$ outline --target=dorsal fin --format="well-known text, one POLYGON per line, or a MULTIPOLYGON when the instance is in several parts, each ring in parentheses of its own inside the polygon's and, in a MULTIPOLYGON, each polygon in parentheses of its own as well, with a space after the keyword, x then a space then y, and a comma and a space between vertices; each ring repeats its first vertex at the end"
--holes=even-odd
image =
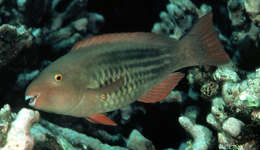
POLYGON ((146 103, 153 103, 158 102, 162 100, 175 88, 178 83, 184 76, 184 74, 179 72, 176 72, 168 76, 162 81, 156 85, 147 93, 142 97, 138 99, 138 101, 146 103))
POLYGON ((109 34, 99 35, 88 38, 78 42, 73 46, 71 50, 76 50, 82 47, 86 47, 88 46, 100 44, 105 43, 118 42, 122 41, 126 41, 126 39, 131 40, 131 39, 135 39, 140 33, 111 33, 109 34))
POLYGON ((165 36, 147 32, 134 32, 132 33, 114 33, 99 35, 84 39, 84 40, 78 42, 73 46, 71 50, 77 50, 81 48, 95 45, 107 43, 118 42, 133 42, 137 43, 138 42, 143 43, 141 42, 148 43, 146 42, 155 43, 159 41, 170 42, 173 40, 165 36), (150 42, 153 41, 155 42, 150 42))

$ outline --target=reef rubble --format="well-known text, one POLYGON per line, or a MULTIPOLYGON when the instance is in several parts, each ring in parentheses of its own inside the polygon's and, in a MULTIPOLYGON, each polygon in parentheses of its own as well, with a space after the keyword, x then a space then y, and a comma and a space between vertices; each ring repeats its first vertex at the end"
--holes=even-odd
MULTIPOLYGON (((53 149, 76 150, 126 150, 130 149, 137 150, 155 150, 152 142, 145 138, 139 131, 134 129, 130 134, 128 139, 125 139, 127 143, 127 147, 113 146, 109 145, 103 142, 96 138, 91 137, 77 132, 67 128, 60 127, 52 123, 42 119, 39 121, 40 117, 39 112, 25 108, 21 109, 18 114, 12 113, 9 105, 5 105, 0 111, 1 131, 1 150, 21 150, 44 149, 53 149)), ((107 133, 103 133, 104 137, 107 133)))

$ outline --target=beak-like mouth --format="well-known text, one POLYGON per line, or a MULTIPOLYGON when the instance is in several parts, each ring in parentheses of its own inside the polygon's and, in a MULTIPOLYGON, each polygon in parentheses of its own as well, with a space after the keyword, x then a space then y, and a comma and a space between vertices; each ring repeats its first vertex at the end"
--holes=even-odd
POLYGON ((30 106, 34 106, 36 102, 38 97, 40 96, 38 95, 34 95, 36 96, 25 96, 25 101, 29 101, 29 104, 30 106))

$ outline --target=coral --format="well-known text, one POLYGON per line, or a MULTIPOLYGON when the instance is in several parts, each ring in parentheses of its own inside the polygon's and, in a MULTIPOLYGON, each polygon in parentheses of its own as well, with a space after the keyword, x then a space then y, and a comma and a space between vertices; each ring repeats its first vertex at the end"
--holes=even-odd
MULTIPOLYGON (((217 97, 212 99, 211 113, 207 117, 207 122, 218 131, 218 144, 219 149, 230 149, 234 148, 239 149, 258 149, 258 139, 252 135, 242 136, 242 134, 247 134, 243 132, 253 132, 254 128, 248 126, 250 118, 252 118, 251 122, 254 121, 258 121, 258 113, 260 93, 259 86, 260 81, 259 74, 259 69, 257 69, 255 73, 248 74, 248 79, 242 81, 238 80, 239 78, 234 79, 230 78, 231 74, 237 76, 236 69, 227 65, 218 68, 212 76, 216 76, 217 73, 218 78, 214 78, 217 80, 225 81, 225 82, 222 88, 222 93, 223 97, 217 97), (247 121, 248 122, 244 122, 239 119, 240 118, 247 121), (247 125, 247 131, 244 131, 247 125), (238 118, 231 116, 237 116, 238 118)), ((258 132, 254 134, 259 134, 258 132)))
MULTIPOLYGON (((100 15, 96 13, 88 13, 86 10, 87 4, 87 0, 74 0, 67 3, 62 0, 44 0, 39 3, 39 2, 31 0, 19 0, 15 1, 11 1, 7 7, 2 8, 3 15, 2 16, 6 18, 4 23, 9 25, 7 26, 15 25, 20 25, 19 30, 24 30, 24 36, 16 39, 27 39, 26 36, 30 35, 31 44, 35 44, 38 46, 43 45, 47 45, 51 47, 57 51, 67 48, 67 49, 71 48, 74 43, 83 38, 88 34, 89 37, 92 33, 97 33, 104 22, 104 18, 100 15), (17 6, 18 9, 13 9, 12 5, 13 6, 17 6), (29 32, 23 28, 30 28, 29 32), (10 10, 16 13, 10 14, 10 10), (32 42, 32 36, 34 40, 32 42)), ((20 46, 16 51, 20 50, 25 46, 20 46)), ((17 27, 12 26, 13 30, 17 27)), ((19 46, 19 44, 15 44, 14 46, 19 46)), ((27 48, 31 45, 27 44, 27 48)))
POLYGON ((250 40, 251 39, 257 40, 256 39, 257 32, 253 34, 253 30, 257 30, 259 29, 255 28, 253 24, 249 24, 245 21, 249 18, 246 17, 245 5, 246 7, 247 5, 248 9, 253 7, 248 7, 247 1, 239 0, 229 0, 227 4, 228 11, 230 20, 232 22, 232 26, 234 26, 234 31, 232 34, 233 37, 231 38, 233 43, 233 44, 237 44, 241 41, 245 40, 246 36, 249 36, 250 40), (239 31, 237 27, 241 27, 241 26, 243 27, 241 31, 241 28, 239 31), (250 32, 247 32, 248 31, 250 32))
POLYGON ((210 68, 210 67, 205 66, 203 67, 195 67, 191 69, 188 70, 188 72, 187 77, 186 77, 190 85, 198 84, 200 85, 206 82, 211 78, 212 72, 210 68))
MULTIPOLYGON (((68 118, 64 116, 50 117, 43 116, 56 124, 43 119, 31 127, 32 121, 37 121, 37 112, 22 109, 19 113, 15 122, 11 123, 15 118, 15 114, 11 113, 10 106, 6 105, 0 111, 0 147, 16 146, 10 143, 29 141, 28 145, 19 144, 19 149, 32 149, 32 144, 36 150, 48 149, 68 149, 73 150, 90 149, 97 150, 104 149, 108 150, 147 149, 151 150, 160 149, 161 143, 157 143, 147 135, 146 128, 155 128, 153 121, 160 121, 162 115, 161 111, 156 112, 154 116, 147 117, 150 113, 159 110, 164 110, 171 123, 180 115, 179 120, 180 126, 166 122, 160 122, 160 130, 172 125, 175 133, 183 127, 189 135, 175 136, 170 139, 174 148, 181 150, 200 149, 206 150, 215 148, 226 150, 232 149, 251 150, 259 150, 260 98, 260 68, 253 73, 239 68, 243 63, 252 70, 259 66, 259 60, 260 18, 260 0, 237 0, 219 1, 215 3, 208 1, 206 6, 203 1, 179 0, 170 0, 166 10, 160 13, 161 22, 154 23, 153 32, 166 35, 179 40, 189 31, 198 18, 211 11, 212 6, 215 28, 225 48, 232 58, 232 63, 217 67, 203 66, 191 67, 180 71, 187 72, 186 76, 176 88, 161 103, 151 104, 144 104, 136 103, 107 114, 120 125, 115 128, 104 127, 100 125, 90 124, 82 119, 68 118), (22 133, 11 136, 19 131, 14 129, 19 122, 23 122, 22 133), (23 119, 20 114, 31 113, 36 117, 31 120, 22 115, 23 119), (176 136, 181 137, 178 142, 174 141, 176 136), (174 115, 167 112, 173 111, 179 112, 174 115), (146 123, 147 118, 152 119, 151 123, 146 123), (171 109, 173 105, 181 110, 171 109), (28 139, 20 141, 21 136, 28 139), (255 60, 255 64, 250 63, 255 60)), ((88 11, 88 0, 43 0, 39 1, 29 0, 0 0, 0 45, 0 67, 12 68, 7 65, 27 57, 28 64, 17 64, 21 69, 15 73, 16 82, 12 81, 12 88, 7 85, 8 93, 2 104, 7 98, 12 106, 16 105, 15 110, 19 110, 24 104, 23 98, 24 88, 49 62, 62 55, 76 42, 99 32, 104 22, 104 17, 100 14, 88 11), (13 101, 13 97, 18 99, 13 101)), ((5 87, 4 83, 0 91, 5 94, 5 87)), ((172 147, 164 150, 174 150, 172 147)))
POLYGON ((231 21, 233 26, 240 26, 245 24, 246 18, 244 14, 243 8, 244 10, 244 8, 242 4, 243 1, 241 0, 229 0, 227 4, 227 8, 229 9, 229 17, 231 21))
POLYGON ((177 90, 174 90, 173 92, 172 90, 168 96, 164 98, 164 100, 159 103, 168 103, 175 102, 182 103, 184 99, 183 100, 183 96, 181 92, 177 90))
POLYGON ((240 67, 242 67, 246 69, 255 69, 259 64, 258 58, 257 57, 259 54, 259 37, 260 33, 259 22, 260 4, 258 0, 229 0, 227 4, 227 8, 229 16, 230 22, 231 20, 232 26, 228 28, 231 30, 227 33, 223 33, 222 37, 225 37, 227 45, 226 46, 229 51, 233 51, 235 55, 234 59, 236 63, 238 63, 240 67), (250 53, 248 53, 248 50, 250 50, 250 53))
MULTIPOLYGON (((39 112, 24 108, 21 109, 17 115, 11 112, 9 105, 5 105, 0 111, 1 134, 0 139, 1 143, 1 150, 21 150, 42 149, 67 149, 71 150, 88 149, 99 150, 103 149, 112 150, 127 150, 127 148, 116 146, 111 146, 107 144, 104 144, 99 140, 77 132, 70 129, 60 127, 42 119, 39 123, 35 123, 39 120, 39 112), (13 117, 15 119, 12 123, 13 117)), ((133 141, 130 138, 129 141, 133 141)), ((149 144, 147 145, 149 149, 149 144)), ((144 141, 145 143, 148 141, 144 141)))
MULTIPOLYGON (((259 132, 254 132, 258 126, 254 127, 250 126, 255 121, 259 126, 259 109, 260 105, 259 84, 259 69, 256 70, 256 73, 250 73, 240 70, 237 66, 243 64, 252 64, 249 68, 253 68, 253 59, 259 66, 259 60, 243 55, 247 55, 249 50, 252 56, 258 56, 259 36, 260 31, 259 24, 259 1, 253 0, 231 0, 224 2, 226 7, 220 11, 226 10, 231 23, 231 28, 220 24, 216 27, 227 28, 231 30, 227 33, 223 33, 217 28, 220 38, 223 42, 226 49, 234 55, 233 62, 222 66, 218 66, 215 70, 208 66, 190 68, 186 77, 189 84, 188 96, 193 100, 199 101, 202 96, 207 102, 211 102, 211 112, 208 113, 206 121, 214 128, 213 132, 217 132, 218 138, 218 149, 258 149, 259 143, 259 132), (244 77, 247 73, 247 79, 244 77)), ((167 5, 167 12, 161 12, 160 17, 162 22, 154 24, 152 32, 166 34, 172 38, 179 39, 191 28, 193 21, 210 10, 209 6, 201 5, 200 10, 189 1, 181 1, 176 0, 167 5)), ((193 139, 195 139, 194 133, 200 130, 192 131, 196 123, 197 110, 195 114, 185 111, 184 116, 180 117, 179 121, 185 130, 192 134, 193 139), (188 114, 193 114, 193 116, 188 114)), ((187 149, 193 146, 196 140, 192 142, 187 142, 180 145, 179 149, 187 149)), ((198 141, 205 137, 197 136, 198 141)), ((222 4, 217 4, 216 7, 222 7, 222 4)), ((204 126, 210 133, 212 132, 204 126)), ((186 107, 187 111, 190 108, 186 107)), ((208 149, 209 147, 204 148, 208 149)))
POLYGON ((241 121, 233 117, 231 117, 227 119, 223 122, 223 126, 222 127, 224 131, 233 137, 237 137, 241 132, 242 128, 245 124, 241 121))
POLYGON ((207 82, 206 82, 202 85, 200 90, 202 95, 200 96, 207 98, 209 98, 215 96, 217 94, 219 87, 219 85, 215 82, 209 81, 207 82))
POLYGON ((1 149, 4 150, 15 150, 13 149, 22 150, 30 150, 33 148, 34 144, 34 140, 32 136, 30 134, 30 129, 32 125, 33 124, 39 120, 39 113, 38 111, 34 111, 29 109, 24 108, 22 109, 21 109, 17 115, 15 120, 12 122, 9 130, 7 135, 6 142, 5 146, 1 149))
POLYGON ((192 27, 194 20, 208 13, 211 9, 210 7, 206 5, 202 5, 200 9, 199 9, 189 0, 171 0, 169 4, 167 6, 167 12, 163 11, 160 13, 160 17, 162 21, 162 22, 154 24, 152 31, 153 32, 155 33, 166 34, 175 39, 179 39, 192 27))
POLYGON ((213 79, 216 81, 229 81, 236 82, 240 81, 240 79, 236 71, 237 71, 237 69, 233 63, 232 65, 232 61, 231 63, 225 65, 219 66, 215 72, 213 74, 213 79))
POLYGON ((260 110, 256 110, 252 112, 251 115, 252 120, 254 120, 259 122, 260 120, 260 110))
POLYGON ((155 150, 155 148, 151 141, 150 141, 143 136, 138 130, 133 130, 131 133, 127 142, 127 147, 134 150, 155 150))
POLYGON ((188 75, 187 73, 186 79, 187 79, 189 84, 190 84, 188 93, 189 97, 193 99, 194 100, 198 100, 200 96, 206 99, 213 97, 218 94, 219 90, 219 83, 213 80, 212 75, 213 71, 211 67, 207 66, 202 66, 204 67, 194 67, 188 70, 188 75), (199 89, 201 90, 198 90, 199 89))
POLYGON ((241 143, 243 144, 238 144, 241 139, 242 137, 243 130, 245 126, 245 123, 238 119, 233 117, 228 117, 228 115, 225 111, 225 109, 226 105, 224 101, 221 97, 217 97, 212 100, 213 101, 211 109, 211 113, 207 115, 207 122, 218 131, 218 148, 223 150, 230 149, 239 149, 239 148, 247 150, 247 146, 252 148, 252 150, 257 149, 257 144, 255 140, 250 139, 247 141, 241 143))
MULTIPOLYGON (((100 140, 93 138, 83 134, 77 133, 77 132, 67 128, 63 128, 53 124, 47 121, 42 120, 38 126, 39 129, 46 128, 43 130, 34 130, 34 135, 38 137, 34 139, 40 140, 40 142, 44 142, 47 149, 48 144, 48 142, 50 147, 51 143, 56 143, 56 147, 64 147, 64 149, 65 149, 69 148, 66 146, 73 146, 75 150, 76 149, 87 149, 83 147, 87 147, 96 150, 106 149, 113 150, 125 150, 127 149, 122 147, 116 146, 111 146, 107 144, 103 144, 100 140), (46 130, 48 131, 46 133, 45 129, 46 130)), ((36 145, 37 147, 37 142, 36 145)))
POLYGON ((189 145, 187 149, 198 150, 208 150, 211 146, 213 141, 213 137, 212 133, 209 129, 204 126, 196 124, 189 118, 185 116, 181 116, 180 118, 179 116, 179 122, 182 126, 193 138, 193 142, 189 144, 187 145, 189 145))
POLYGON ((12 25, 4 24, 0 26, 0 68, 6 65, 7 64, 20 53, 23 48, 27 48, 31 46, 33 42, 33 37, 29 31, 22 25, 18 27, 12 25))
POLYGON ((247 111, 252 108, 255 107, 259 107, 260 105, 260 79, 259 77, 260 73, 260 69, 257 69, 255 74, 254 75, 250 75, 247 80, 245 80, 239 83, 226 82, 223 87, 222 92, 223 97, 226 103, 229 104, 229 105, 237 108, 237 111, 247 111))
POLYGON ((0 146, 1 148, 4 144, 5 146, 6 136, 10 127, 10 124, 13 119, 11 112, 10 106, 8 105, 4 105, 2 109, 1 107, 0 114, 0 146))
POLYGON ((184 145, 184 143, 180 145, 179 149, 192 150, 207 150, 211 148, 214 140, 212 133, 206 126, 203 126, 195 123, 198 117, 199 113, 199 108, 195 106, 190 106, 185 109, 184 115, 180 116, 178 119, 179 122, 184 129, 190 134, 193 139, 194 140, 188 140, 184 145))
POLYGON ((252 21, 252 22, 258 26, 260 26, 260 1, 256 0, 245 0, 244 3, 245 11, 249 14, 250 18, 252 21))

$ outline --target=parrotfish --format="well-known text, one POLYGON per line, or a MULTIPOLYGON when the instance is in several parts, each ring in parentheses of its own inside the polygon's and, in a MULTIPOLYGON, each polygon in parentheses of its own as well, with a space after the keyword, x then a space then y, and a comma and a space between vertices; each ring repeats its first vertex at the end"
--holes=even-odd
POLYGON ((37 109, 53 113, 85 118, 91 122, 115 126, 116 123, 103 114, 107 112, 119 109, 136 101, 147 103, 154 103, 163 100, 174 88, 184 76, 184 74, 176 71, 186 67, 200 65, 220 65, 229 62, 229 57, 223 49, 217 34, 214 30, 212 19, 212 12, 202 17, 201 17, 190 32, 180 40, 175 40, 166 36, 152 33, 139 32, 131 33, 114 33, 101 35, 88 38, 75 44, 72 48, 70 52, 56 60, 42 71, 30 84, 27 89, 25 95, 25 100, 29 100, 29 105, 37 109))

